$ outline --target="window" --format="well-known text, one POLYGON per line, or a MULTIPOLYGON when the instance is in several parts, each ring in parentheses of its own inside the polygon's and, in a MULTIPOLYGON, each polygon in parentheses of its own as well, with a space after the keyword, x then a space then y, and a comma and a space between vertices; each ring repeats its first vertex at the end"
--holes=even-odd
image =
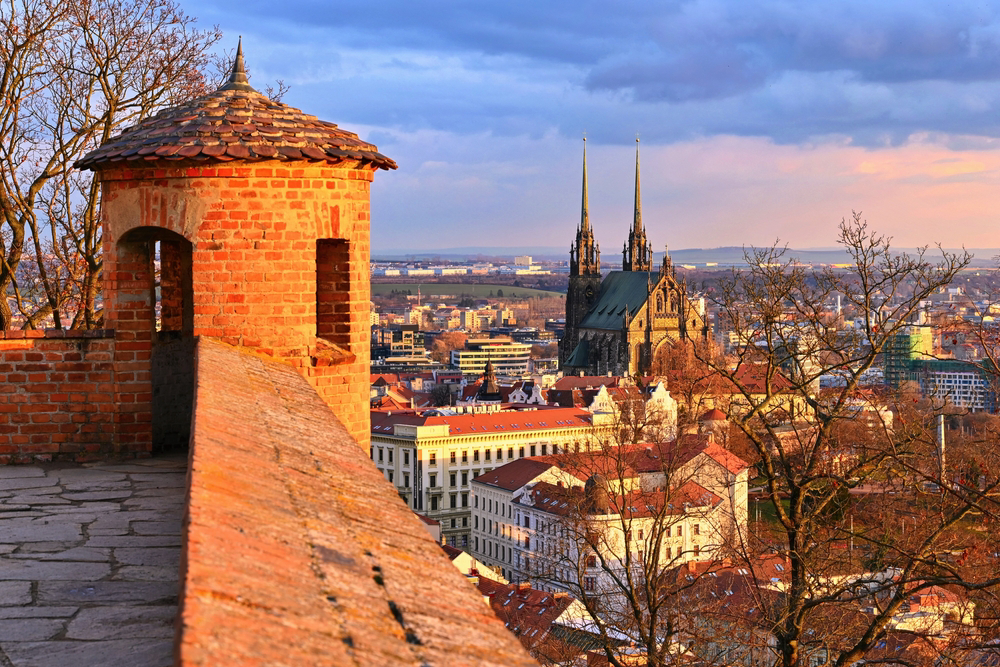
MULTIPOLYGON (((489 462, 491 461, 491 457, 492 451, 488 449, 484 451, 485 462, 489 462)), ((499 459, 499 455, 498 453, 498 457, 499 459)), ((500 451, 499 449, 498 452, 500 451)))
POLYGON ((480 459, 480 451, 478 450, 474 450, 473 455, 473 462, 478 463, 480 459))
POLYGON ((388 481, 393 482, 393 480, 394 474, 392 470, 388 471, 388 481))
POLYGON ((351 277, 350 245, 346 239, 317 239, 315 260, 316 276, 316 336, 343 348, 351 349, 351 336, 350 327, 345 331, 342 323, 350 320, 352 302, 338 298, 349 290, 352 282, 351 277))
POLYGON ((468 535, 463 534, 461 539, 462 543, 462 546, 467 548, 468 546, 468 535))
POLYGON ((479 519, 478 515, 474 515, 474 529, 478 530, 479 528, 479 519))
POLYGON ((456 528, 456 519, 454 518, 453 517, 450 521, 450 526, 452 529, 456 528))
POLYGON ((450 473, 449 478, 449 483, 450 487, 454 488, 456 485, 456 473, 450 473))
POLYGON ((693 549, 695 557, 699 556, 700 552, 700 546, 698 545, 694 545, 693 549))
POLYGON ((496 459, 499 463, 502 459, 502 454, 503 450, 501 448, 497 448, 496 453, 496 459))
POLYGON ((462 463, 468 463, 468 451, 463 449, 462 454, 462 463))
POLYGON ((437 478, 436 474, 430 474, 429 477, 429 487, 432 488, 437 486, 437 478))
POLYGON ((462 520, 462 527, 464 528, 468 527, 468 517, 463 517, 462 520))
POLYGON ((409 450, 404 450, 403 453, 404 458, 403 462, 405 466, 410 464, 410 454, 409 450))
POLYGON ((436 465, 436 453, 430 453, 429 456, 429 465, 436 465))
POLYGON ((524 541, 524 546, 526 549, 530 549, 530 537, 525 536, 524 541))
POLYGON ((370 459, 374 460, 374 455, 375 457, 374 451, 374 447, 370 447, 370 459))
POLYGON ((536 456, 536 445, 531 445, 530 448, 530 455, 532 456, 536 456))
POLYGON ((526 514, 523 519, 523 526, 526 528, 530 528, 530 517, 526 514))
POLYGON ((437 511, 438 509, 438 499, 435 495, 430 498, 430 507, 431 511, 437 511))
POLYGON ((638 536, 639 540, 643 540, 644 538, 644 532, 641 528, 638 533, 638 536))
MULTIPOLYGON (((513 447, 509 447, 511 448, 508 448, 508 460, 514 457, 514 451, 513 447)), ((498 455, 498 461, 500 457, 498 455)), ((522 454, 523 456, 523 451, 522 454)))
POLYGON ((584 577, 584 589, 587 591, 594 591, 596 588, 596 577, 584 577))
POLYGON ((474 496, 474 507, 478 508, 479 507, 478 496, 474 496))
POLYGON ((541 453, 544 457, 547 453, 547 446, 546 444, 542 444, 541 447, 541 453))
POLYGON ((700 535, 700 524, 694 524, 693 529, 693 534, 696 536, 700 535))
POLYGON ((461 475, 462 479, 461 483, 463 487, 468 485, 468 472, 462 472, 461 475))
POLYGON ((462 507, 468 507, 468 494, 469 493, 466 492, 462 493, 461 504, 462 507))
POLYGON ((519 448, 519 455, 518 453, 519 458, 523 458, 525 455, 525 450, 523 446, 519 448))
POLYGON ((683 527, 679 525, 676 528, 676 536, 680 537, 683 533, 683 527))
POLYGON ((450 463, 455 464, 456 462, 456 451, 455 453, 454 451, 450 453, 450 463))
POLYGON ((410 488, 410 479, 409 474, 404 474, 404 482, 403 486, 406 488, 410 488))
POLYGON ((452 493, 451 495, 450 493, 450 508, 454 509, 455 508, 457 507, 457 494, 452 493))
POLYGON ((595 568, 597 565, 597 560, 596 555, 589 555, 586 560, 586 566, 589 568, 595 568))
POLYGON ((393 452, 394 450, 390 448, 388 451, 388 461, 389 463, 393 463, 393 452))
POLYGON ((378 460, 379 462, 383 462, 383 450, 380 446, 378 449, 378 460))

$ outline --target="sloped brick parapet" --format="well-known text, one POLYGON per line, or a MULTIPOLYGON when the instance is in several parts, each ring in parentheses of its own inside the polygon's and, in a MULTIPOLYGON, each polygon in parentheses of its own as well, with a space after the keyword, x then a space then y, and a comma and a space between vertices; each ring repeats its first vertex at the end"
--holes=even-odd
POLYGON ((179 665, 524 665, 535 664, 433 542, 422 525, 343 428, 324 401, 295 368, 204 337, 198 342, 188 510, 185 532, 177 659, 179 665))

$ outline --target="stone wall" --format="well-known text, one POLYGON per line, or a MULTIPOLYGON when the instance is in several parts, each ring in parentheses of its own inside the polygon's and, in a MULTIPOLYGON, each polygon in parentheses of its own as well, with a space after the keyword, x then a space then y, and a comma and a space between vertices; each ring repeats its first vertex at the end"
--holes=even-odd
POLYGON ((470 583, 454 568, 420 522, 339 423, 327 405, 293 367, 202 337, 197 344, 197 375, 189 492, 182 565, 181 613, 177 629, 178 665, 186 667, 228 664, 341 666, 450 665, 514 666, 535 664, 470 583))
MULTIPOLYGON (((148 448, 123 445, 116 437, 116 402, 113 371, 116 348, 112 332, 101 330, 88 331, 0 331, 0 464, 58 460, 92 460, 117 455, 127 456, 148 453, 148 448)), ((135 401, 135 396, 119 398, 135 401)))

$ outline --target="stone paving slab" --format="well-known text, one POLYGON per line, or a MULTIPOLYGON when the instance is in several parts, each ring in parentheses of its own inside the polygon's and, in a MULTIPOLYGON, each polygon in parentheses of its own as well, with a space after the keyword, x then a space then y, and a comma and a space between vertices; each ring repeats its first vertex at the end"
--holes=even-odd
POLYGON ((186 457, 167 457, 113 464, 58 464, 0 467, 0 667, 128 666, 165 667, 173 664, 173 634, 177 605, 182 516, 186 491, 186 457))

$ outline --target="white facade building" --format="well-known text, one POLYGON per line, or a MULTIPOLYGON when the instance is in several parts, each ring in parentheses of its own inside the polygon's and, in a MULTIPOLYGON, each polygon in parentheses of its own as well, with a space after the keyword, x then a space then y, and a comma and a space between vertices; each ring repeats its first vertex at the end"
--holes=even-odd
POLYGON ((706 436, 691 436, 657 447, 636 446, 618 449, 607 457, 592 453, 549 459, 526 459, 505 465, 472 480, 473 503, 471 549, 475 557, 514 582, 529 581, 537 588, 560 589, 559 581, 575 581, 585 572, 581 586, 598 588, 607 584, 599 579, 610 575, 597 562, 624 564, 627 551, 632 558, 657 552, 664 565, 714 558, 725 546, 743 539, 746 530, 748 465, 706 436), (579 551, 584 543, 600 543, 599 553, 588 547, 589 553, 579 551), (589 497, 597 487, 606 499, 602 504, 589 497), (584 535, 601 535, 596 542, 584 535), (658 541, 656 550, 650 540, 658 541))

